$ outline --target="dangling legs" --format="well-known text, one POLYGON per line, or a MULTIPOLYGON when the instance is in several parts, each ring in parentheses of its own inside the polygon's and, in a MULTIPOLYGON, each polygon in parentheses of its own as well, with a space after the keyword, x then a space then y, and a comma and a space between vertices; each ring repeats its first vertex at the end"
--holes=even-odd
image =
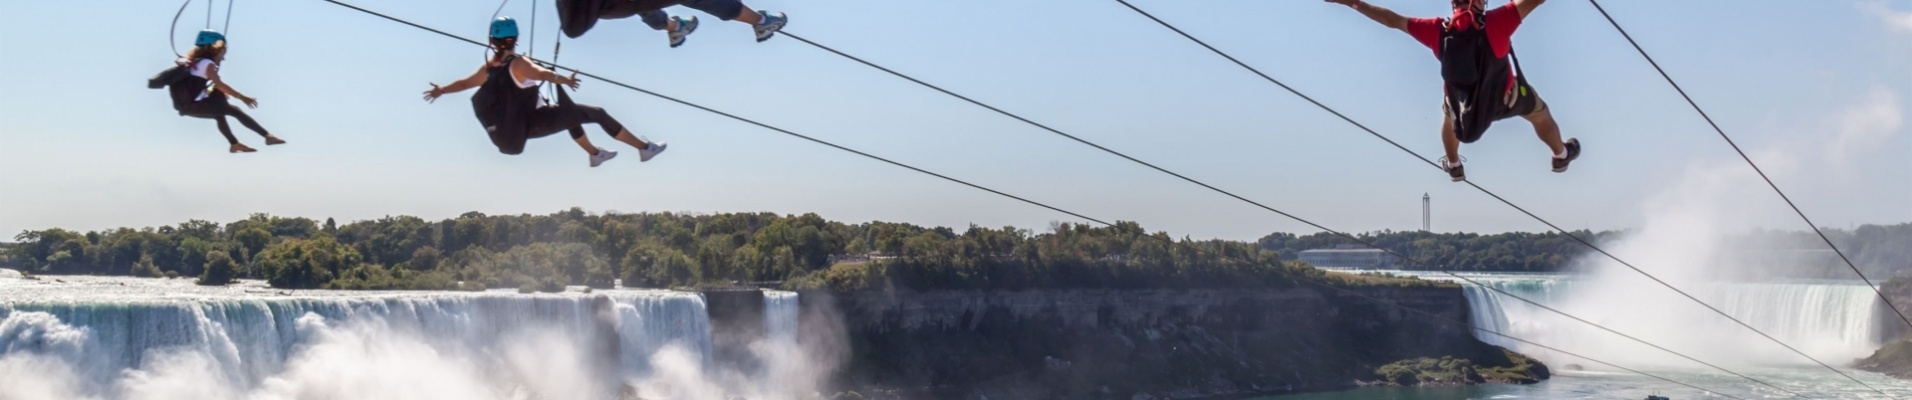
POLYGON ((255 121, 229 104, 224 102, 224 97, 212 97, 187 106, 188 108, 182 111, 182 115, 190 117, 215 120, 220 133, 229 141, 229 153, 248 153, 257 151, 239 142, 233 134, 227 119, 228 114, 238 117, 243 125, 267 137, 269 141, 276 139, 267 134, 255 121))
POLYGON ((1580 155, 1580 145, 1577 139, 1562 140, 1560 127, 1551 114, 1550 107, 1538 96, 1537 92, 1522 79, 1517 85, 1515 89, 1512 111, 1530 122, 1533 126, 1537 136, 1549 147, 1553 172, 1565 172, 1569 164, 1580 155))
POLYGON ((752 25, 755 31, 758 42, 762 42, 772 37, 786 25, 789 19, 782 13, 770 13, 766 11, 756 11, 751 9, 738 0, 682 0, 681 5, 702 11, 727 21, 736 21, 752 25))
POLYGON ((586 138, 581 127, 582 124, 597 124, 617 140, 640 150, 641 160, 646 161, 663 151, 666 146, 664 143, 649 143, 635 136, 600 107, 580 104, 570 104, 557 106, 541 107, 533 113, 530 133, 533 138, 551 135, 561 131, 569 131, 575 142, 591 156, 593 167, 616 156, 615 152, 595 146, 586 138))
POLYGON ((284 144, 285 141, 271 134, 241 109, 229 103, 225 105, 226 113, 239 121, 244 126, 263 137, 266 141, 266 145, 273 145, 284 144))

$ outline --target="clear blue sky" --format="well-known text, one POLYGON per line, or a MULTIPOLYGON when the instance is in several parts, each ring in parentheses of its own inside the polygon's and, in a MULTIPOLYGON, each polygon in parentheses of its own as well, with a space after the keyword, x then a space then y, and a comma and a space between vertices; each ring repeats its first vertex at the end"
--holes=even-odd
MULTIPOLYGON (((593 170, 572 143, 559 137, 533 141, 522 157, 498 155, 472 117, 464 93, 427 105, 418 92, 475 71, 484 53, 474 47, 315 0, 239 1, 233 19, 226 79, 262 101, 252 115, 292 144, 229 156, 211 121, 177 117, 164 94, 142 84, 173 59, 164 35, 177 2, 116 0, 107 2, 33 1, 10 4, 0 118, 0 233, 57 226, 81 229, 170 224, 188 219, 233 220, 254 212, 353 220, 400 214, 446 219, 465 211, 546 213, 578 205, 592 211, 815 212, 836 220, 1042 228, 1067 217, 589 80, 575 98, 605 107, 641 134, 673 144, 669 154, 641 165, 633 154, 593 170)), ((1433 194, 1437 231, 1543 231, 1538 224, 1119 6, 1106 0, 928 2, 871 0, 755 0, 751 6, 786 11, 799 34, 1335 228, 1356 231, 1416 228, 1421 193, 1433 194)), ((635 20, 609 21, 564 48, 564 64, 1086 214, 1191 236, 1251 239, 1273 231, 1314 230, 787 39, 754 44, 746 27, 701 15, 706 23, 684 48, 673 49, 635 20)), ((1912 1, 1610 1, 1607 6, 1755 157, 1782 155, 1775 177, 1824 225, 1912 222, 1912 144, 1902 117, 1912 98, 1912 1)), ((1586 141, 1587 155, 1569 174, 1548 173, 1544 152, 1525 121, 1501 122, 1482 142, 1465 147, 1472 179, 1570 228, 1615 229, 1640 225, 1643 204, 1679 181, 1682 170, 1738 162, 1733 154, 1584 0, 1554 0, 1527 19, 1515 39, 1526 69, 1570 135, 1586 141)), ((1425 154, 1439 155, 1437 62, 1414 41, 1343 8, 1314 1, 1136 0, 1143 7, 1425 154)), ((495 2, 360 0, 357 4, 472 37, 482 36, 495 2)), ((1747 188, 1748 219, 1775 228, 1801 228, 1758 181, 1740 175, 1721 185, 1747 188)), ((1443 15, 1446 0, 1377 0, 1407 15, 1443 15)), ((537 50, 546 56, 556 31, 550 0, 543 0, 537 50)), ((203 3, 196 3, 179 27, 183 41, 205 23, 203 3)), ((514 0, 505 12, 529 24, 532 1, 514 0)), ((241 139, 258 147, 261 140, 235 126, 241 139)), ((592 139, 615 145, 593 127, 592 139)))

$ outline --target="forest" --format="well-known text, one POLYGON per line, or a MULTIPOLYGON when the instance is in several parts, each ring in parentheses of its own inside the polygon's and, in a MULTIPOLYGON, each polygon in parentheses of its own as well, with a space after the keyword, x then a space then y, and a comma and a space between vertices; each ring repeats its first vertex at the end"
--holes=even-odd
MULTIPOLYGON (((279 289, 482 290, 495 288, 555 292, 570 286, 672 288, 721 287, 771 287, 844 291, 897 289, 1164 288, 1256 288, 1292 286, 1304 280, 1372 284, 1376 281, 1327 274, 1295 260, 1298 252, 1352 243, 1331 234, 1271 234, 1255 242, 1180 239, 1125 221, 1106 227, 1054 222, 1045 230, 970 226, 962 230, 888 222, 846 223, 829 221, 815 214, 731 213, 591 213, 575 208, 546 215, 489 215, 473 212, 436 222, 404 215, 350 223, 258 214, 229 223, 194 220, 168 226, 79 232, 59 228, 22 232, 0 247, 0 266, 45 275, 123 275, 196 279, 200 284, 219 285, 238 279, 260 279, 279 289)), ((1363 239, 1442 268, 1466 271, 1561 271, 1589 250, 1559 233, 1474 234, 1384 231, 1360 234, 1363 239)), ((1729 238, 1735 265, 1781 264, 1786 275, 1850 278, 1850 274, 1811 232, 1762 231, 1729 238)), ((1884 277, 1912 267, 1912 223, 1827 231, 1869 275, 1884 277)), ((1627 233, 1578 231, 1574 234, 1597 243, 1609 242, 1627 233)))
POLYGON ((124 275, 197 279, 201 284, 218 285, 237 279, 263 279, 273 287, 293 289, 480 290, 495 288, 556 292, 568 286, 665 288, 747 286, 848 291, 902 288, 918 289, 1130 288, 1147 287, 1287 287, 1302 279, 1322 279, 1324 273, 1245 242, 1179 240, 1126 221, 1107 228, 1057 222, 1041 233, 1015 227, 954 229, 881 222, 854 224, 828 221, 814 214, 782 215, 767 213, 687 214, 676 213, 596 214, 574 209, 547 215, 487 215, 475 212, 436 222, 403 215, 350 223, 258 214, 228 224, 196 220, 168 226, 87 232, 53 229, 22 232, 4 251, 4 265, 34 274, 124 275))

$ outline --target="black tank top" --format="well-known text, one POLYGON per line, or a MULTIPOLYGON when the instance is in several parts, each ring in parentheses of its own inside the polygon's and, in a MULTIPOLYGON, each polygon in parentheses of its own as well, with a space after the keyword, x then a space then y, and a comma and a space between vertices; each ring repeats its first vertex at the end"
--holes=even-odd
POLYGON ((521 88, 512 76, 511 67, 519 56, 507 56, 499 65, 487 66, 485 82, 478 88, 472 99, 475 115, 488 130, 497 129, 525 129, 524 116, 537 108, 541 96, 537 87, 521 88))

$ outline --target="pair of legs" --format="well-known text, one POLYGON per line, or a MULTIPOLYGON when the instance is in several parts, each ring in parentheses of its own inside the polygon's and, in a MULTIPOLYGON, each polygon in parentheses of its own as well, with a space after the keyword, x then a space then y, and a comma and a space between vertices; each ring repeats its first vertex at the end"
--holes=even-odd
MULTIPOLYGON (((725 21, 736 21, 753 25, 761 24, 764 19, 764 15, 735 0, 684 0, 674 2, 686 7, 702 11, 725 21)), ((672 18, 660 8, 636 13, 643 21, 654 30, 667 31, 674 31, 680 29, 679 21, 672 18)))
POLYGON ((229 152, 236 153, 257 151, 240 143, 234 135, 228 121, 228 117, 236 119, 243 125, 266 139, 267 145, 275 145, 284 143, 284 141, 272 135, 241 109, 229 103, 226 96, 220 95, 215 95, 190 104, 180 109, 180 115, 197 118, 212 119, 216 121, 219 131, 229 141, 229 152))
MULTIPOLYGON (((1566 146, 1561 137, 1559 126, 1552 116, 1549 108, 1533 89, 1523 81, 1507 96, 1513 97, 1502 104, 1512 104, 1506 117, 1520 116, 1532 124, 1538 137, 1547 145, 1554 158, 1565 158, 1568 152, 1566 146)), ((1445 167, 1459 164, 1459 147, 1463 142, 1470 143, 1478 139, 1478 135, 1467 138, 1460 138, 1455 129, 1453 114, 1446 111, 1444 102, 1442 129, 1442 135, 1446 159, 1450 162, 1445 167)))
POLYGON ((582 36, 600 20, 619 19, 637 16, 653 29, 667 32, 673 48, 682 44, 686 36, 696 29, 696 18, 674 18, 662 10, 667 7, 680 5, 702 11, 725 21, 737 21, 753 26, 759 42, 767 40, 782 28, 787 19, 780 13, 770 15, 751 9, 738 0, 557 0, 560 17, 561 29, 567 36, 574 38, 582 36))
POLYGON ((524 128, 514 135, 507 129, 494 128, 490 130, 492 140, 502 153, 512 155, 521 154, 528 140, 550 136, 560 132, 568 132, 575 142, 598 162, 603 158, 605 150, 593 145, 585 135, 582 124, 597 124, 616 140, 643 151, 661 151, 662 144, 653 144, 638 138, 600 107, 580 104, 563 104, 550 106, 542 106, 532 111, 525 117, 524 128))

